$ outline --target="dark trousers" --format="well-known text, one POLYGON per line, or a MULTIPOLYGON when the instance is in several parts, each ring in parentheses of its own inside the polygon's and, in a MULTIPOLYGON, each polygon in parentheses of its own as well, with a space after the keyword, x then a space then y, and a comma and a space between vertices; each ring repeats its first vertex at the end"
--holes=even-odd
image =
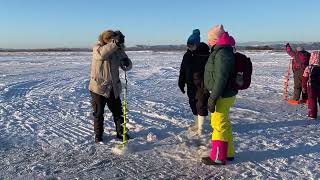
POLYGON ((90 92, 92 99, 93 114, 94 120, 94 128, 95 136, 96 140, 102 140, 104 129, 103 124, 104 126, 104 109, 106 104, 112 113, 116 129, 116 131, 118 135, 122 135, 123 129, 121 125, 124 122, 123 117, 122 105, 120 97, 116 98, 115 97, 113 91, 114 90, 111 90, 110 97, 108 98, 92 92, 90 90, 90 92))
POLYGON ((312 118, 317 118, 317 104, 318 102, 320 106, 320 91, 315 90, 310 87, 308 87, 308 116, 312 118))
POLYGON ((204 88, 199 88, 193 85, 187 85, 187 93, 189 100, 189 104, 192 111, 194 115, 206 116, 208 115, 208 111, 207 107, 208 99, 209 95, 204 88))
POLYGON ((303 93, 302 90, 302 82, 303 74, 303 70, 295 70, 293 74, 294 80, 294 91, 293 100, 298 100, 300 99, 300 95, 302 92, 302 99, 305 100, 308 98, 307 95, 307 93, 303 93))

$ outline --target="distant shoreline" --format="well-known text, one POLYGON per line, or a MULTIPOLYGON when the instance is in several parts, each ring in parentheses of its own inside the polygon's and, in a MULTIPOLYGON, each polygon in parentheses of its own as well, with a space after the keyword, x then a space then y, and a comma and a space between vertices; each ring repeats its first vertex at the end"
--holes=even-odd
MULTIPOLYGON (((187 49, 186 45, 155 45, 151 46, 143 45, 139 45, 132 47, 128 47, 124 50, 129 51, 152 51, 156 52, 161 51, 184 51, 187 49)), ((90 52, 93 50, 90 48, 45 48, 41 49, 37 48, 33 49, 25 49, 21 48, 21 49, 0 48, 0 52, 90 52)), ((238 50, 268 50, 281 51, 285 49, 284 44, 271 44, 269 45, 260 45, 240 46, 236 46, 237 51, 238 50)), ((320 50, 320 42, 316 42, 314 43, 308 43, 292 44, 293 48, 300 46, 305 48, 307 50, 320 50)))

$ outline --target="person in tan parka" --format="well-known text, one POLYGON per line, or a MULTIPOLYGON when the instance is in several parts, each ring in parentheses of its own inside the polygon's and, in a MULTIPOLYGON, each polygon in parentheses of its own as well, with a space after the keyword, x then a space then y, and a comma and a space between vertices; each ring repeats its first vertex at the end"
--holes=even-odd
POLYGON ((99 143, 103 142, 104 122, 104 108, 106 104, 112 113, 116 129, 117 134, 117 138, 122 138, 123 130, 121 125, 123 122, 123 116, 122 105, 121 101, 120 96, 122 90, 121 83, 119 76, 119 68, 125 71, 129 71, 132 67, 132 63, 126 54, 124 50, 124 35, 119 31, 106 30, 99 37, 98 43, 93 47, 93 54, 91 68, 91 77, 89 85, 90 95, 91 93, 92 100, 94 123, 95 142, 99 143))

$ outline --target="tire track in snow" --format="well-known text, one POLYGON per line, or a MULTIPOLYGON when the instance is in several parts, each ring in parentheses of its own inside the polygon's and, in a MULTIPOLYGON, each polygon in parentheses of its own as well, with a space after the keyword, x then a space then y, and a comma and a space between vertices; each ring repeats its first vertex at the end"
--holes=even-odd
POLYGON ((26 94, 30 91, 37 85, 44 81, 35 80, 37 81, 28 81, 24 82, 16 83, 12 85, 10 85, 4 89, 5 93, 3 93, 4 98, 5 101, 9 101, 14 99, 18 100, 26 96, 26 94))
MULTIPOLYGON (((51 105, 44 101, 45 97, 40 93, 45 92, 53 92, 58 91, 64 94, 70 90, 74 85, 79 85, 78 78, 74 78, 75 82, 65 88, 54 89, 55 86, 60 87, 64 87, 64 83, 65 84, 69 83, 69 81, 52 81, 50 80, 28 81, 14 84, 7 87, 7 91, 3 96, 7 98, 6 101, 10 99, 13 103, 13 109, 18 109, 23 112, 18 114, 20 116, 14 115, 13 111, 7 113, 7 117, 12 113, 15 120, 7 123, 7 130, 13 127, 16 129, 21 129, 29 132, 29 134, 35 134, 35 130, 31 127, 38 127, 38 129, 42 129, 51 126, 56 125, 61 119, 59 118, 67 119, 71 123, 70 118, 64 117, 58 114, 58 119, 54 120, 58 112, 67 113, 69 112, 61 108, 53 108, 55 102, 51 105), (52 115, 50 117, 42 115, 44 112, 48 112, 52 115), (50 124, 46 126, 42 126, 42 124, 50 124), (13 124, 19 124, 17 126, 13 124)), ((84 139, 82 133, 88 134, 92 134, 92 130, 89 130, 86 125, 84 127, 80 127, 83 122, 72 122, 73 127, 70 125, 63 126, 59 125, 53 131, 49 131, 49 134, 52 133, 58 136, 60 135, 69 141, 73 141, 77 142, 76 139, 84 139), (79 127, 83 130, 78 130, 74 127, 79 127), (74 138, 70 140, 69 136, 74 138)), ((15 132, 19 132, 22 130, 16 130, 15 132)), ((83 82, 81 78, 80 84, 83 82)), ((70 114, 73 115, 78 115, 76 114, 70 114)))

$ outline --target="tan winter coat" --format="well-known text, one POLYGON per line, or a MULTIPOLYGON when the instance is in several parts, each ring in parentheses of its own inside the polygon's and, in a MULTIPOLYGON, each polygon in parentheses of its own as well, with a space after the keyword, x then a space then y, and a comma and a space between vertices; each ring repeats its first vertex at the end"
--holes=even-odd
POLYGON ((132 67, 132 63, 129 59, 129 66, 126 68, 121 65, 120 61, 123 59, 128 57, 122 48, 119 48, 114 42, 110 42, 105 45, 98 43, 93 47, 93 53, 91 69, 91 77, 89 85, 89 90, 97 94, 107 97, 109 97, 111 88, 112 89, 116 98, 120 96, 122 89, 121 82, 119 76, 119 68, 125 71, 129 71, 132 67))

